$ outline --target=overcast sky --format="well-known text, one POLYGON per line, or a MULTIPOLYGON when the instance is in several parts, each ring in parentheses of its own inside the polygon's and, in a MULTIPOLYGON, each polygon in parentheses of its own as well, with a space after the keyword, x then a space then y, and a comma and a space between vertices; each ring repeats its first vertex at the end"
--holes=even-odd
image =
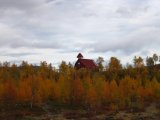
POLYGON ((72 62, 76 62, 76 57, 79 52, 83 54, 85 58, 90 58, 95 59, 100 56, 107 60, 112 56, 116 56, 124 63, 132 63, 132 60, 135 55, 144 57, 156 53, 160 56, 160 0, 0 0, 0 61, 8 61, 17 63, 20 61, 25 60, 31 63, 38 63, 41 61, 46 61, 55 65, 59 63, 63 60, 72 62))

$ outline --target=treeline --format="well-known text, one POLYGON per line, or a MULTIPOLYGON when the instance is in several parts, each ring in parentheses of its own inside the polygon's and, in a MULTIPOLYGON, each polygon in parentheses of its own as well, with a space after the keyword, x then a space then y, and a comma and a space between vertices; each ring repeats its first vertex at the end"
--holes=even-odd
POLYGON ((159 65, 151 65, 145 66, 141 57, 135 57, 133 61, 134 65, 130 65, 123 67, 119 60, 115 57, 111 57, 109 62, 106 67, 102 66, 104 61, 102 57, 97 58, 97 63, 98 67, 97 70, 92 70, 82 69, 76 70, 72 64, 64 62, 64 61, 59 65, 59 69, 57 70, 50 64, 45 63, 47 62, 41 62, 39 66, 34 66, 24 61, 18 66, 15 64, 11 64, 7 62, 0 64, 0 105, 25 105, 31 107, 31 108, 36 105, 41 105, 45 103, 51 102, 55 105, 62 105, 82 107, 87 108, 104 107, 110 109, 138 108, 143 106, 147 102, 156 102, 160 101, 160 69, 159 65))

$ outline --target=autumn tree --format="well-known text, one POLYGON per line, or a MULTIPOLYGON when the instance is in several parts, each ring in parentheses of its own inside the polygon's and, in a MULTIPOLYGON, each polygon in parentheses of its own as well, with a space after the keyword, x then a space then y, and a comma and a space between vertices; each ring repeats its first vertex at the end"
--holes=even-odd
POLYGON ((20 65, 19 69, 21 70, 20 73, 20 79, 25 79, 35 74, 34 73, 33 71, 34 71, 32 64, 30 64, 26 61, 22 61, 22 63, 20 65))
POLYGON ((47 64, 47 62, 46 61, 42 61, 41 63, 40 61, 40 67, 36 70, 38 70, 38 74, 40 74, 43 79, 54 79, 55 73, 56 72, 51 69, 53 69, 52 64, 47 64))
POLYGON ((61 73, 68 74, 69 72, 69 67, 65 61, 64 62, 63 60, 59 66, 59 70, 61 73))
POLYGON ((98 66, 99 71, 103 71, 104 67, 103 65, 104 61, 103 57, 98 57, 97 61, 96 62, 98 66))
POLYGON ((138 56, 140 57, 136 57, 136 55, 133 60, 134 62, 134 66, 138 68, 143 67, 141 66, 145 66, 144 65, 142 57, 138 56))
POLYGON ((119 91, 117 83, 115 80, 112 80, 109 85, 111 86, 109 86, 110 88, 111 96, 110 96, 112 101, 115 102, 118 100, 119 92, 118 94, 119 91))
POLYGON ((93 85, 94 84, 90 84, 86 94, 86 104, 87 104, 89 108, 94 108, 97 104, 97 94, 95 89, 93 85))
POLYGON ((120 75, 122 71, 121 72, 122 68, 122 63, 121 65, 120 60, 115 57, 111 57, 109 61, 109 63, 105 73, 106 73, 106 78, 109 80, 114 80, 112 79, 116 80, 120 79, 120 75))
POLYGON ((158 60, 158 55, 157 54, 153 54, 154 65, 155 63, 156 65, 156 63, 158 60))
POLYGON ((106 93, 105 93, 107 89, 106 86, 106 80, 104 75, 100 75, 99 73, 96 73, 94 74, 92 80, 93 78, 92 82, 93 80, 93 85, 96 91, 97 95, 97 106, 99 103, 99 105, 103 104, 101 103, 106 101, 105 100, 106 93))
POLYGON ((152 57, 148 57, 147 56, 146 61, 147 66, 153 66, 154 64, 154 59, 152 57))
POLYGON ((32 97, 32 90, 31 85, 29 80, 25 79, 24 80, 20 80, 18 85, 17 94, 17 99, 18 103, 25 104, 30 104, 32 97))
POLYGON ((120 63, 120 59, 119 61, 116 57, 111 57, 109 62, 108 69, 110 71, 117 71, 122 69, 122 64, 120 63))
POLYGON ((59 85, 60 91, 60 97, 59 101, 61 101, 63 103, 69 103, 70 98, 71 86, 71 80, 63 75, 61 74, 57 82, 58 87, 59 85))
POLYGON ((54 82, 52 81, 54 80, 47 79, 43 80, 40 76, 39 79, 38 77, 36 81, 37 85, 37 88, 35 96, 35 101, 38 103, 44 103, 48 100, 51 99, 53 87, 54 82))
POLYGON ((14 83, 12 81, 8 80, 4 82, 3 85, 3 89, 2 100, 4 104, 11 104, 15 102, 16 102, 17 93, 16 92, 16 87, 14 83))
POLYGON ((78 77, 74 80, 72 80, 71 86, 72 84, 71 89, 71 102, 72 102, 78 105, 82 105, 83 102, 81 101, 84 101, 84 89, 83 84, 79 77, 78 77))

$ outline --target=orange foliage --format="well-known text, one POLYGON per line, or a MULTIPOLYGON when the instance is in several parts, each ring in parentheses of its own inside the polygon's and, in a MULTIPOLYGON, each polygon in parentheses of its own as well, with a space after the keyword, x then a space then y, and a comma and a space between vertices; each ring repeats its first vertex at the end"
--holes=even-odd
MULTIPOLYGON (((146 75, 150 72, 144 72, 148 70, 142 71, 144 70, 139 68, 135 69, 130 68, 128 73, 132 75, 126 75, 119 80, 107 80, 112 77, 107 78, 108 76, 114 75, 115 74, 107 74, 103 71, 99 72, 95 72, 83 69, 79 70, 74 70, 73 66, 69 66, 63 61, 59 71, 57 71, 45 62, 42 62, 40 67, 34 67, 25 62, 20 66, 22 67, 12 66, 12 69, 8 67, 8 63, 3 69, 0 69, 0 103, 12 103, 14 102, 23 104, 30 104, 43 103, 50 101, 57 103, 64 104, 75 104, 92 107, 105 105, 109 105, 113 109, 117 109, 117 107, 121 107, 130 106, 135 102, 156 101, 160 100, 160 84, 157 80, 159 79, 153 78, 151 81, 148 77, 142 78, 138 78, 140 74, 135 77, 130 77, 135 75, 135 73, 141 73, 146 75), (138 72, 135 71, 138 70, 138 72)), ((121 65, 116 58, 117 63, 120 67, 113 71, 115 72, 121 70, 121 65)), ((114 76, 116 79, 116 75, 120 75, 118 73, 114 76)), ((115 66, 112 66, 114 70, 115 66)), ((108 72, 111 73, 111 71, 108 72)))
POLYGON ((72 91, 73 89, 72 94, 74 98, 73 98, 75 103, 79 104, 79 102, 80 104, 84 97, 84 90, 82 82, 78 77, 76 80, 73 80, 73 85, 72 83, 73 87, 72 91))

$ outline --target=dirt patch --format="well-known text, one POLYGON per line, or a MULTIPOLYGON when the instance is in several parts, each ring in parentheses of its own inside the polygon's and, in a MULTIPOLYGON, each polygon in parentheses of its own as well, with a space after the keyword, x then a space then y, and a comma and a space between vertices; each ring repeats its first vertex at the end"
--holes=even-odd
POLYGON ((133 112, 129 112, 131 113, 124 111, 120 111, 114 114, 109 115, 105 118, 108 120, 160 120, 160 109, 156 107, 156 104, 151 104, 153 105, 148 106, 145 110, 144 112, 135 112, 137 113, 133 112))
POLYGON ((41 108, 43 109, 37 108, 34 110, 11 110, 7 111, 5 110, 1 110, 0 115, 0 120, 160 120, 160 108, 158 104, 151 104, 150 106, 146 107, 144 111, 140 112, 130 112, 123 110, 117 111, 99 110, 74 110, 64 109, 57 111, 59 112, 54 112, 52 108, 51 110, 51 106, 44 107, 41 108), (43 110, 44 109, 46 110, 43 110))

